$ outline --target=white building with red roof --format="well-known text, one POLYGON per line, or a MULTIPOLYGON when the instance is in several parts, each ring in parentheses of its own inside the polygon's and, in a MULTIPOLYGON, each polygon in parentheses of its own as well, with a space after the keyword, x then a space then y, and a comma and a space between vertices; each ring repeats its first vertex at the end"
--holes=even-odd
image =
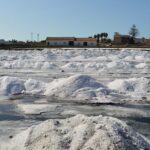
POLYGON ((97 41, 96 38, 84 38, 68 37, 47 37, 46 42, 48 46, 86 46, 93 47, 97 45, 97 41))

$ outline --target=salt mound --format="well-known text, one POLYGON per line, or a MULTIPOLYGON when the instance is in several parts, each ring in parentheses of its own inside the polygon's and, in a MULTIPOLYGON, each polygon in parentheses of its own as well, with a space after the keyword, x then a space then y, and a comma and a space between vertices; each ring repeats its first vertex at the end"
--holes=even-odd
POLYGON ((41 149, 48 150, 104 150, 119 150, 128 149, 132 150, 143 149, 150 149, 150 144, 148 140, 128 126, 123 122, 115 118, 98 116, 96 117, 89 117, 82 115, 78 115, 72 118, 61 120, 49 120, 44 122, 40 124, 29 128, 28 130, 24 131, 12 139, 9 144, 9 147, 3 147, 3 150, 43 150, 41 149))
POLYGON ((145 60, 145 56, 137 55, 136 54, 135 59, 136 61, 140 61, 144 62, 145 60))
POLYGON ((57 65, 53 63, 45 62, 43 65, 42 69, 46 69, 44 70, 48 69, 52 69, 53 70, 58 68, 58 66, 57 65))
POLYGON ((136 65, 135 68, 140 69, 148 68, 148 65, 145 63, 140 63, 136 65))
POLYGON ((117 71, 117 69, 123 69, 122 68, 125 70, 127 70, 131 69, 131 65, 127 62, 119 61, 113 61, 111 62, 106 65, 107 67, 107 69, 116 69, 115 71, 117 71))
MULTIPOLYGON (((55 80, 48 85, 46 89, 45 95, 54 96, 54 95, 59 97, 63 97, 72 96, 75 94, 77 97, 77 91, 81 90, 82 88, 84 92, 85 95, 85 89, 90 92, 89 96, 91 97, 92 95, 95 96, 95 94, 91 93, 91 90, 95 90, 94 91, 99 88, 105 88, 102 84, 98 82, 93 78, 89 76, 85 75, 74 75, 76 76, 72 76, 68 78, 59 79, 55 80)), ((87 97, 87 92, 86 95, 87 97)), ((80 93, 81 95, 81 92, 80 93)))
POLYGON ((11 77, 5 76, 7 77, 1 77, 0 80, 0 93, 6 96, 18 94, 22 93, 25 89, 25 87, 23 81, 15 77, 11 77))
POLYGON ((47 84, 43 82, 32 79, 24 80, 20 79, 16 77, 11 77, 5 76, 0 78, 0 94, 6 96, 14 95, 24 93, 38 94, 42 94, 46 91, 45 90, 47 84))
POLYGON ((84 69, 84 64, 82 63, 68 63, 63 66, 62 67, 63 70, 68 71, 83 71, 84 69))
POLYGON ((143 78, 139 78, 123 79, 117 79, 112 82, 109 83, 108 86, 110 89, 118 90, 117 91, 125 93, 127 92, 131 92, 133 94, 134 91, 137 94, 146 94, 150 92, 150 80, 142 77, 143 78))
POLYGON ((41 94, 45 91, 46 83, 32 79, 29 79, 24 83, 26 90, 27 93, 37 94, 41 94))

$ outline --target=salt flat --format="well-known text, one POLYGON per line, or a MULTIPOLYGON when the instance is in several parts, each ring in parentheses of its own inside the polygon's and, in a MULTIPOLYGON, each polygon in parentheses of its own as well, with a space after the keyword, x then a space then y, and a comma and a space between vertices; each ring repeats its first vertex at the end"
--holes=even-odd
POLYGON ((101 115, 114 117, 122 120, 133 127, 136 130, 150 139, 150 69, 149 61, 150 55, 149 49, 94 49, 90 48, 86 49, 70 49, 43 49, 42 51, 34 50, 19 51, 15 50, 6 51, 1 49, 0 58, 0 127, 0 141, 6 145, 5 141, 9 140, 11 141, 10 136, 14 136, 21 131, 26 129, 32 125, 38 124, 42 121, 49 119, 62 119, 74 116, 79 114, 83 114, 89 116, 97 116, 101 115), (25 122, 24 126, 21 122, 25 122), (10 132, 8 136, 8 128, 10 132))

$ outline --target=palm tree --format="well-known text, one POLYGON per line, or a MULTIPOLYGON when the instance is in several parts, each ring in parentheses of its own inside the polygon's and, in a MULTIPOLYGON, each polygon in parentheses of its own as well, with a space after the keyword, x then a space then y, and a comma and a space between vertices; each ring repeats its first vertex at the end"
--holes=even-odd
POLYGON ((105 37, 107 40, 108 34, 108 33, 105 33, 105 37))
POLYGON ((96 34, 95 36, 94 34, 94 38, 98 39, 97 40, 97 45, 99 45, 100 38, 100 34, 96 34))
POLYGON ((108 35, 108 33, 103 32, 100 34, 101 40, 102 41, 103 41, 107 39, 108 35))
POLYGON ((105 33, 102 33, 100 34, 101 40, 102 41, 104 34, 105 33))

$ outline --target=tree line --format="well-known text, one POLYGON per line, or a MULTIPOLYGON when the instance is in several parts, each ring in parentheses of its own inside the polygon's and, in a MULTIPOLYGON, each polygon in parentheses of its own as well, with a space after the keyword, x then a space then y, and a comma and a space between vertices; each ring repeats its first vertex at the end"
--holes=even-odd
MULTIPOLYGON (((103 43, 111 43, 112 42, 111 39, 108 38, 108 33, 104 32, 96 34, 93 36, 93 37, 97 39, 98 46, 100 42, 103 43)), ((139 31, 135 24, 133 25, 132 26, 129 31, 130 39, 130 43, 134 44, 135 42, 135 38, 139 35, 139 31)))
POLYGON ((94 38, 98 39, 97 40, 98 45, 99 44, 101 40, 102 43, 111 43, 111 39, 108 39, 108 33, 104 32, 100 33, 96 34, 95 33, 94 38))

